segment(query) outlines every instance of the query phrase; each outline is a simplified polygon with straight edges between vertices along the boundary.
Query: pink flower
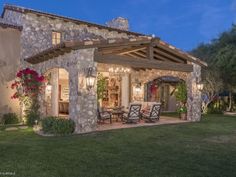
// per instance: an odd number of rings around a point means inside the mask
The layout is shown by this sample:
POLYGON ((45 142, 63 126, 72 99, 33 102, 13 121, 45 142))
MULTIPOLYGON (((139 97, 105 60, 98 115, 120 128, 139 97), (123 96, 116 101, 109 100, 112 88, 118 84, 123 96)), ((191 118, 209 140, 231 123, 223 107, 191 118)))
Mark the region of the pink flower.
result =
POLYGON ((23 73, 21 72, 23 71, 19 71, 16 76, 20 78, 21 78, 23 73))
POLYGON ((40 82, 44 82, 44 76, 41 76, 37 78, 37 81, 40 82))

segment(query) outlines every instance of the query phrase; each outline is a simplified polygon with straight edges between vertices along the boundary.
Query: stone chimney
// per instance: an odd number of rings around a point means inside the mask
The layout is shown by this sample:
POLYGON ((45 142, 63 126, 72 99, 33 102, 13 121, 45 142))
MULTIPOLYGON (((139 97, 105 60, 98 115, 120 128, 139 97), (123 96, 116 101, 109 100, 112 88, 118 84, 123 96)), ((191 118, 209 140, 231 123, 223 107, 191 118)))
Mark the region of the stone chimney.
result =
POLYGON ((113 19, 112 20, 107 22, 106 24, 108 27, 115 28, 122 30, 128 31, 129 29, 129 24, 128 19, 122 17, 118 17, 113 19))

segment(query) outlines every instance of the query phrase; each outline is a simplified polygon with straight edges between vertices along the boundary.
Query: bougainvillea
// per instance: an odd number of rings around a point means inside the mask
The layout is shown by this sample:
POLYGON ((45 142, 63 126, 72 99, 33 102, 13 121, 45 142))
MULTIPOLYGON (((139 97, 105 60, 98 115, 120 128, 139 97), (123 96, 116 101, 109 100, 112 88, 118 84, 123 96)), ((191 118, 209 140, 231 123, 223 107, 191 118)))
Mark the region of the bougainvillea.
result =
POLYGON ((28 124, 33 124, 34 120, 32 121, 32 117, 34 117, 33 119, 37 119, 39 116, 39 105, 38 98, 39 94, 43 91, 45 79, 43 75, 40 75, 35 71, 29 68, 25 69, 21 70, 17 73, 16 78, 16 79, 13 84, 12 82, 11 88, 17 91, 13 94, 12 99, 19 99, 19 100, 23 106, 24 105, 25 116, 28 124))

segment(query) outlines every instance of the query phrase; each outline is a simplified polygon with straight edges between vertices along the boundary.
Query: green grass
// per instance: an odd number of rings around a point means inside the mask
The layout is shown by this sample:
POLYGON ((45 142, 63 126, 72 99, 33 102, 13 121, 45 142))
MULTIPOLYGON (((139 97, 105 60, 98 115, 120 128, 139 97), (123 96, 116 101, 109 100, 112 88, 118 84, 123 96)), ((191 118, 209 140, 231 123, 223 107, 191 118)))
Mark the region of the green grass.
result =
POLYGON ((236 117, 227 117, 220 115, 211 115, 206 117, 199 123, 188 123, 176 125, 166 125, 118 130, 89 134, 81 136, 77 135, 62 137, 41 137, 33 133, 32 129, 21 130, 8 132, 0 132, 0 172, 15 172, 15 176, 26 177, 36 176, 45 177, 52 177, 99 176, 165 176, 178 176, 182 177, 189 176, 211 176, 215 177, 220 176, 236 176, 236 117))

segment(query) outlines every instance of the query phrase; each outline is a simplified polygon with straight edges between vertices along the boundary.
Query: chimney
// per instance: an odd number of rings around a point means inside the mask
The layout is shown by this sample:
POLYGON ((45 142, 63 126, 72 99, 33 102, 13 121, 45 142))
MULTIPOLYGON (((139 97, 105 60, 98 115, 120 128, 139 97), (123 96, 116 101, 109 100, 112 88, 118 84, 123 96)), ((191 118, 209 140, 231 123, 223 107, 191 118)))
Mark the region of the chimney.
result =
POLYGON ((109 27, 118 29, 128 31, 129 29, 129 24, 128 19, 122 17, 118 17, 113 19, 112 20, 107 22, 106 25, 109 27))

